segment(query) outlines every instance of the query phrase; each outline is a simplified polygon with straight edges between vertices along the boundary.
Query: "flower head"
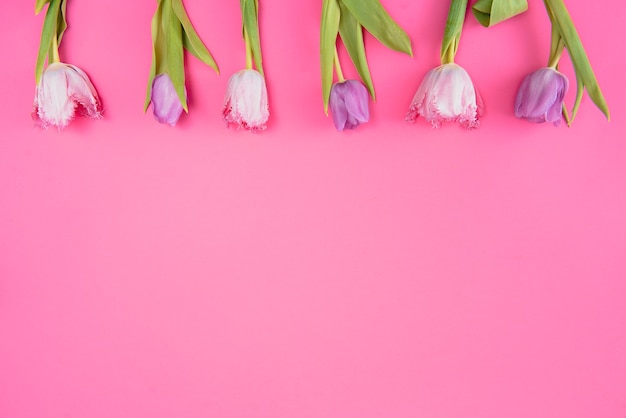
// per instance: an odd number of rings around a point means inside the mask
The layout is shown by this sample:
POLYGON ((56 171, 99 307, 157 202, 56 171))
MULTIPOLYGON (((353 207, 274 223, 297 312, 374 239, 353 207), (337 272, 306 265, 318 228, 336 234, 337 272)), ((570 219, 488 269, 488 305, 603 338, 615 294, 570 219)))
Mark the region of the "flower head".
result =
POLYGON ((353 129, 361 124, 369 121, 369 113, 368 102, 369 98, 367 89, 363 84, 355 80, 348 80, 333 84, 330 94, 329 104, 336 129, 339 131, 346 129, 353 129))
POLYGON ((79 68, 73 65, 57 62, 49 65, 42 74, 36 91, 32 116, 35 121, 44 128, 51 126, 62 128, 66 127, 75 116, 77 108, 80 114, 96 119, 101 117, 101 104, 96 91, 88 76, 79 68))
POLYGON ((168 74, 162 73, 155 77, 152 84, 151 97, 151 101, 153 105, 153 115, 158 122, 175 126, 183 110, 183 106, 178 96, 174 86, 168 74))
POLYGON ((232 75, 229 80, 223 106, 223 118, 229 126, 231 124, 236 124, 240 127, 253 131, 257 131, 265 129, 269 114, 268 98, 265 80, 262 74, 255 70, 251 69, 246 69, 238 72, 232 75))
POLYGON ((423 117, 435 127, 439 127, 443 122, 457 122, 468 128, 479 127, 478 119, 484 112, 483 102, 468 73, 464 68, 454 63, 448 63, 435 68, 428 72, 419 87, 412 101, 406 120, 410 122, 415 122, 419 116, 423 117))
POLYGON ((522 82, 517 94, 515 104, 515 116, 519 118, 524 118, 532 122, 540 123, 545 122, 551 122, 556 126, 560 124, 564 97, 568 89, 569 83, 567 78, 560 72, 552 68, 541 68, 526 76, 522 82))

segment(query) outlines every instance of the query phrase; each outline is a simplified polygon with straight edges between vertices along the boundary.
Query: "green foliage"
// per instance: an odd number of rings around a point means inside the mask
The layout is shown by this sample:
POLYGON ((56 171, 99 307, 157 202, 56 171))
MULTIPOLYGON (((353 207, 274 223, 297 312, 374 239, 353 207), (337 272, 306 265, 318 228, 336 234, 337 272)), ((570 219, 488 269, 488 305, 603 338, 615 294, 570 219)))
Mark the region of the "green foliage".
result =
POLYGON ((472 7, 472 11, 475 17, 482 26, 489 27, 522 13, 528 9, 528 5, 527 0, 478 0, 472 7))

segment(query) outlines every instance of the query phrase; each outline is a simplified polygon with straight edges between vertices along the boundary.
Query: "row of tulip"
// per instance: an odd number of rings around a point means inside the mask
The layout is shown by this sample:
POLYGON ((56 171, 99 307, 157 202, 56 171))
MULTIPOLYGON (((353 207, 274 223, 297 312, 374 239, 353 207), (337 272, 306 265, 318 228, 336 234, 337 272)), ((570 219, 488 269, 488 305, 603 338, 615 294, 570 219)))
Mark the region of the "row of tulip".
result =
MULTIPOLYGON (((375 101, 375 92, 367 61, 362 32, 367 31, 389 48, 412 55, 410 39, 377 0, 323 0, 320 40, 323 103, 326 113, 330 110, 336 130, 352 129, 369 121, 369 96, 375 101), (337 37, 341 39, 361 79, 348 81, 344 78, 337 50, 337 37)), ((515 116, 534 122, 550 122, 558 126, 563 116, 570 125, 577 112, 584 89, 608 119, 608 108, 563 0, 543 0, 552 25, 552 42, 548 66, 529 74, 522 82, 515 101, 515 116), (569 83, 567 77, 558 71, 559 60, 565 47, 572 58, 577 80, 578 92, 570 115, 563 102, 569 83)), ((35 74, 37 84, 33 114, 34 120, 42 127, 54 126, 60 128, 67 126, 77 113, 96 119, 103 115, 97 92, 87 75, 79 67, 61 62, 59 55, 59 46, 66 28, 66 0, 36 0, 35 12, 39 13, 47 5, 35 74)), ((219 73, 217 63, 194 29, 181 0, 158 0, 157 9, 152 20, 153 57, 146 95, 145 111, 151 104, 155 120, 175 126, 183 110, 188 112, 184 65, 184 49, 219 73)), ((477 128, 484 109, 483 102, 467 71, 455 62, 469 0, 451 0, 441 51, 441 64, 427 73, 413 99, 406 117, 407 122, 415 122, 420 116, 437 128, 445 122, 457 122, 468 128, 477 128)), ((229 80, 223 108, 223 118, 227 124, 254 131, 264 130, 269 117, 268 97, 263 68, 258 20, 259 0, 240 0, 244 41, 246 48, 246 68, 232 75, 229 80)), ((471 7, 474 15, 482 25, 491 26, 527 10, 526 0, 480 0, 471 7)))

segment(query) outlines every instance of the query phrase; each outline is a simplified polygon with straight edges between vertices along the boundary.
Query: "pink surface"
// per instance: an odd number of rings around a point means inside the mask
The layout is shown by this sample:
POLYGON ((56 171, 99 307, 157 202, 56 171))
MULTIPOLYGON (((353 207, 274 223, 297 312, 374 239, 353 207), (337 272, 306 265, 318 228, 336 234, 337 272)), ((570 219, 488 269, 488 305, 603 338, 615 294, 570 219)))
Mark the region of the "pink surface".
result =
POLYGON ((550 29, 541 1, 531 1, 529 13, 488 30, 469 20, 458 57, 480 89, 488 109, 480 129, 469 132, 452 125, 435 131, 423 122, 408 126, 402 119, 421 78, 436 62, 448 2, 387 0, 383 3, 412 37, 415 59, 393 52, 366 38, 378 99, 371 107, 372 122, 353 132, 337 133, 322 109, 319 73, 318 31, 321 1, 261 0, 262 38, 272 113, 268 129, 261 136, 225 128, 219 114, 228 76, 245 64, 237 2, 185 0, 192 21, 220 64, 221 76, 188 56, 188 87, 191 109, 175 129, 160 125, 141 111, 150 62, 150 22, 155 0, 69 1, 70 27, 61 50, 64 58, 87 71, 104 100, 105 120, 77 120, 64 131, 34 129, 30 116, 34 89, 33 70, 43 16, 33 16, 32 0, 4 4, 0 24, 4 63, 0 71, 0 418, 322 417, 525 417, 626 417, 626 165, 624 59, 619 51, 625 15, 618 0, 592 7, 582 1, 567 1, 613 113, 609 124, 586 96, 573 129, 531 124, 512 117, 514 95, 523 75, 546 63, 550 29))

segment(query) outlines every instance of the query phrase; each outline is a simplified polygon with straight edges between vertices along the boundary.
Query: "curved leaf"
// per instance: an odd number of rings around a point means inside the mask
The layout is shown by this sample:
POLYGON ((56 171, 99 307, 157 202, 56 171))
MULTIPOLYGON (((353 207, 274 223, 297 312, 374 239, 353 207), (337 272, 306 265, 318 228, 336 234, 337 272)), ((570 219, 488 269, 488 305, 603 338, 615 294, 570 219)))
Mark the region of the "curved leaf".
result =
POLYGON ((383 7, 378 0, 340 0, 350 11, 353 15, 366 30, 382 43, 390 49, 405 53, 412 56, 411 42, 409 37, 405 31, 394 21, 383 7))
POLYGON ((572 113, 572 120, 574 119, 582 96, 582 92, 583 86, 587 91, 589 96, 596 105, 609 120, 610 118, 609 109, 595 76, 588 58, 570 15, 565 5, 562 0, 543 0, 554 25, 557 27, 570 56, 575 70, 579 89, 572 113))
POLYGON ((185 10, 182 0, 173 0, 172 8, 183 29, 183 42, 184 48, 197 58, 215 70, 219 75, 219 69, 215 60, 196 32, 185 10))
POLYGON ((261 74, 264 74, 263 70, 258 21, 258 4, 256 0, 240 0, 241 7, 243 27, 248 35, 256 68, 261 74))
POLYGON ((528 5, 527 0, 478 0, 472 7, 472 12, 481 25, 489 27, 522 13, 528 9, 528 5))
POLYGON ((363 31, 362 27, 355 17, 351 14, 344 4, 340 3, 341 15, 340 14, 339 32, 346 49, 362 80, 366 85, 371 96, 375 101, 375 93, 371 76, 369 69, 363 41, 363 31))
POLYGON ((40 80, 46 60, 48 54, 52 45, 53 37, 57 36, 57 28, 60 4, 61 0, 52 0, 49 5, 44 20, 38 54, 35 69, 35 76, 36 84, 38 84, 40 80))
POLYGON ((161 72, 165 71, 162 67, 162 57, 165 53, 165 49, 163 39, 164 37, 162 23, 162 2, 159 2, 151 23, 151 30, 153 49, 152 60, 144 105, 144 112, 146 111, 151 101, 152 83, 157 74, 157 70, 161 72))
POLYGON ((46 4, 50 3, 51 0, 36 0, 35 5, 35 13, 36 15, 39 14, 45 5, 46 4))
POLYGON ((457 51, 464 22, 466 13, 468 0, 452 0, 448 15, 441 48, 441 63, 448 63, 453 62, 457 51))
POLYGON ((183 30, 181 22, 172 9, 171 4, 171 0, 164 0, 163 19, 163 23, 166 52, 165 59, 168 73, 184 110, 188 112, 185 88, 184 53, 183 46, 183 38, 182 34, 183 30))

